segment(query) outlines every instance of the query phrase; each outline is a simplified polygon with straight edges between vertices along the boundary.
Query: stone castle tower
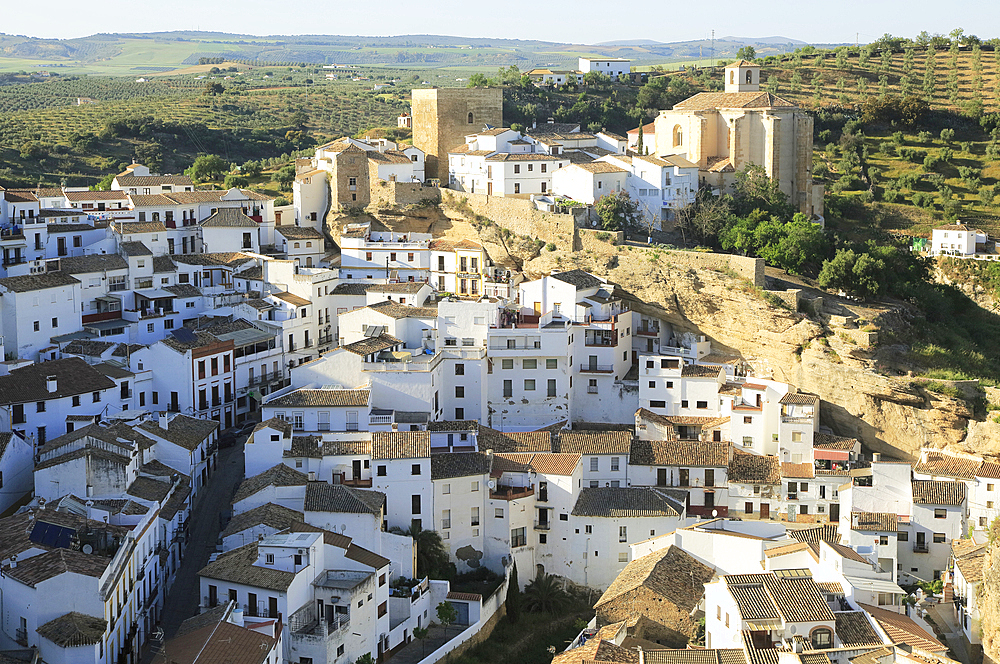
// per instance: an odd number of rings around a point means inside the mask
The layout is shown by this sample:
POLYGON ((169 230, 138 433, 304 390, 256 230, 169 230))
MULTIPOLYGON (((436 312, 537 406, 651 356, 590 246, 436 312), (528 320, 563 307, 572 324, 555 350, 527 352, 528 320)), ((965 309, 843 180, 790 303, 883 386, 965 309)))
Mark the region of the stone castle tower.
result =
POLYGON ((449 150, 465 143, 465 136, 482 130, 486 124, 496 127, 503 127, 502 88, 431 88, 412 90, 412 109, 413 145, 425 152, 425 177, 447 179, 447 154, 449 150))

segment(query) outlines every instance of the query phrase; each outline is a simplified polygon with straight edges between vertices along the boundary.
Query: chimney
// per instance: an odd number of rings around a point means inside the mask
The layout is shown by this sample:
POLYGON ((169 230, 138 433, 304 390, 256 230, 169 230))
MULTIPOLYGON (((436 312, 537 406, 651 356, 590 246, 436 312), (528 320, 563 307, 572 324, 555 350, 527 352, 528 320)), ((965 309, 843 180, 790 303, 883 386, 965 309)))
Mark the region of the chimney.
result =
POLYGON ((880 462, 881 458, 881 454, 876 452, 877 453, 873 453, 873 462, 880 462))
POLYGON ((46 377, 46 387, 48 393, 55 393, 57 390, 57 376, 52 375, 46 377))
POLYGON ((159 427, 164 430, 168 430, 169 421, 167 413, 164 410, 159 416, 159 427))
POLYGON ((9 568, 13 569, 17 567, 17 556, 13 554, 10 558, 10 563, 9 568))
POLYGON ((308 481, 311 482, 315 482, 316 480, 316 473, 313 471, 309 471, 308 474, 308 481))

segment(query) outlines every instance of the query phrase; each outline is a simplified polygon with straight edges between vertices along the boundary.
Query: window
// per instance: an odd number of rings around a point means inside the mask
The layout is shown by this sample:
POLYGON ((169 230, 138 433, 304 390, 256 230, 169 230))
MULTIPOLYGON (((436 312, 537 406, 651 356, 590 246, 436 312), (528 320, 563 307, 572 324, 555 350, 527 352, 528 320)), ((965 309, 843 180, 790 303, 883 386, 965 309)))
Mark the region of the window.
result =
POLYGON ((684 408, 688 408, 688 400, 682 400, 681 403, 681 407, 684 408))
POLYGON ((471 484, 471 489, 469 489, 473 492, 478 492, 479 490, 479 482, 474 480, 471 484))
MULTIPOLYGON (((811 634, 811 640, 814 648, 830 648, 832 645, 832 632, 829 628, 816 628, 811 634)), ((748 77, 752 73, 748 71, 748 77)))
POLYGON ((752 436, 743 436, 742 441, 744 447, 752 447, 753 445, 753 440, 752 436))
POLYGON ((535 379, 524 379, 524 391, 535 391, 535 379))
POLYGON ((447 483, 442 485, 442 494, 446 495, 450 494, 450 483, 447 483))
POLYGON ((382 477, 386 476, 386 466, 384 465, 381 465, 377 466, 377 476, 382 476, 382 477))
POLYGON ((265 564, 274 564, 274 554, 272 553, 269 553, 265 554, 265 564))
POLYGON ((986 501, 986 507, 989 509, 993 509, 994 507, 994 501, 986 501))
POLYGON ((53 328, 57 328, 58 326, 58 318, 54 316, 51 320, 51 327, 53 328))
POLYGON ((503 380, 503 395, 506 399, 512 397, 512 380, 503 380))
POLYGON ((752 416, 744 416, 743 420, 745 424, 752 424, 752 416))
POLYGON ((520 165, 515 163, 513 172, 516 174, 519 174, 520 172, 520 165))
POLYGON ((619 526, 619 542, 627 542, 627 526, 619 526))
POLYGON ((940 508, 934 510, 934 519, 943 519, 947 518, 947 513, 946 509, 940 508))
POLYGON ((411 475, 416 476, 422 475, 421 474, 421 468, 420 464, 412 464, 411 467, 411 475))
POLYGON ((93 403, 97 403, 101 402, 101 393, 98 391, 96 391, 92 393, 92 399, 93 403))
POLYGON ((471 525, 475 527, 480 525, 479 507, 471 507, 471 525))
POLYGON ((464 398, 465 396, 465 390, 464 386, 455 386, 455 397, 458 398, 464 398))
POLYGON ((943 543, 946 541, 946 537, 944 533, 933 533, 933 543, 943 543))
POLYGON ((537 359, 522 359, 522 368, 525 369, 532 369, 532 370, 537 368, 537 359))
POLYGON ((513 359, 502 359, 501 364, 501 368, 504 369, 513 369, 513 359))
POLYGON ((411 510, 412 514, 421 514, 421 495, 411 495, 411 510))
POLYGON ((559 517, 561 522, 562 521, 568 521, 568 513, 561 513, 559 517))
POLYGON ((526 527, 511 529, 511 539, 510 544, 511 548, 516 548, 526 546, 527 543, 526 538, 526 527))
POLYGON ((455 419, 458 420, 463 420, 465 419, 464 414, 464 408, 456 408, 455 411, 455 419))
POLYGON ((455 375, 463 375, 465 374, 464 369, 464 364, 456 364, 455 367, 455 375))
POLYGON ((514 183, 514 192, 515 194, 519 194, 520 192, 520 183, 514 183))
POLYGON ((546 360, 546 369, 558 369, 558 360, 550 358, 546 360))
POLYGON ((592 525, 585 525, 585 534, 592 534, 592 525))
POLYGON ((72 397, 72 406, 75 407, 79 407, 81 404, 81 397, 78 395, 72 397))
POLYGON ((793 431, 791 437, 792 442, 802 442, 802 432, 800 431, 793 431))
POLYGON ((590 472, 597 472, 599 469, 599 457, 590 457, 590 472))
POLYGON ((543 534, 539 534, 539 543, 542 544, 546 544, 547 542, 547 534, 541 533, 543 534))
POLYGON ((619 458, 614 456, 611 460, 611 470, 614 471, 619 471, 619 458))
POLYGON ((708 402, 706 401, 696 401, 696 408, 699 409, 707 409, 708 407, 708 402))
POLYGON ((990 483, 988 483, 987 486, 987 491, 991 491, 990 492, 994 491, 994 484, 990 483))
POLYGON ((467 123, 469 124, 473 124, 474 122, 474 114, 471 112, 469 112, 467 118, 467 123))
POLYGON ((504 514, 504 512, 503 508, 495 508, 495 518, 503 518, 504 514))
POLYGON ((650 408, 665 408, 665 401, 661 400, 654 400, 650 401, 650 408))
POLYGON ((547 397, 556 397, 556 379, 548 379, 547 384, 547 397))
POLYGON ((908 532, 906 531, 901 531, 897 532, 897 541, 900 542, 907 542, 908 540, 908 532))

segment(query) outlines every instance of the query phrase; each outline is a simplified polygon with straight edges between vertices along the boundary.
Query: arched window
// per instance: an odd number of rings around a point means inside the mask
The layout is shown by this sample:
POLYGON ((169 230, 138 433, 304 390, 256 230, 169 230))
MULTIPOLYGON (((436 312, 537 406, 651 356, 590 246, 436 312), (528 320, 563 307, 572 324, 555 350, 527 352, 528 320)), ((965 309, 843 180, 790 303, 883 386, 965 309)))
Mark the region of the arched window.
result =
POLYGON ((735 71, 731 70, 730 73, 730 84, 736 83, 735 82, 735 71))
POLYGON ((674 126, 673 133, 673 147, 680 147, 683 143, 683 130, 679 124, 674 126))
POLYGON ((752 70, 748 69, 746 73, 746 83, 748 84, 752 84, 752 70))
POLYGON ((469 112, 468 115, 468 124, 473 124, 474 120, 474 116, 472 112, 469 112))
POLYGON ((832 645, 833 632, 829 629, 824 627, 817 627, 811 632, 810 637, 813 647, 817 649, 826 648, 830 648, 832 645))

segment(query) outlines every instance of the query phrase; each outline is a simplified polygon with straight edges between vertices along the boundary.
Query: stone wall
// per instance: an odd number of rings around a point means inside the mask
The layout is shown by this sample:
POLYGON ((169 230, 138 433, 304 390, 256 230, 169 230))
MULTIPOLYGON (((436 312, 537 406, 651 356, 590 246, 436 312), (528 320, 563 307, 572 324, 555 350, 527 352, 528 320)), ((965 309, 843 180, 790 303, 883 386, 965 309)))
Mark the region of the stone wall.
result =
POLYGON ((573 251, 577 224, 576 217, 571 214, 553 214, 539 211, 529 199, 493 196, 456 191, 442 188, 440 191, 443 204, 459 211, 483 216, 500 226, 509 230, 516 234, 544 240, 555 244, 559 250, 573 251))
POLYGON ((502 88, 431 88, 411 90, 413 145, 423 150, 426 156, 425 178, 447 178, 447 151, 465 143, 465 136, 482 130, 485 124, 503 128, 502 88))
POLYGON ((425 200, 429 200, 435 203, 439 202, 441 197, 440 190, 436 187, 425 186, 420 183, 379 180, 373 180, 370 193, 370 206, 377 210, 389 207, 418 204, 425 200))
POLYGON ((577 230, 578 240, 576 250, 594 250, 602 253, 608 251, 609 247, 617 245, 622 245, 624 242, 624 232, 620 231, 614 232, 581 228, 577 230))
POLYGON ((704 252, 682 251, 667 251, 667 260, 672 263, 701 269, 730 270, 747 279, 755 286, 763 288, 765 284, 764 260, 760 258, 747 257, 735 255, 704 252))
POLYGON ((780 291, 772 290, 765 291, 766 292, 782 301, 791 311, 798 311, 802 291, 799 289, 789 289, 780 291))

